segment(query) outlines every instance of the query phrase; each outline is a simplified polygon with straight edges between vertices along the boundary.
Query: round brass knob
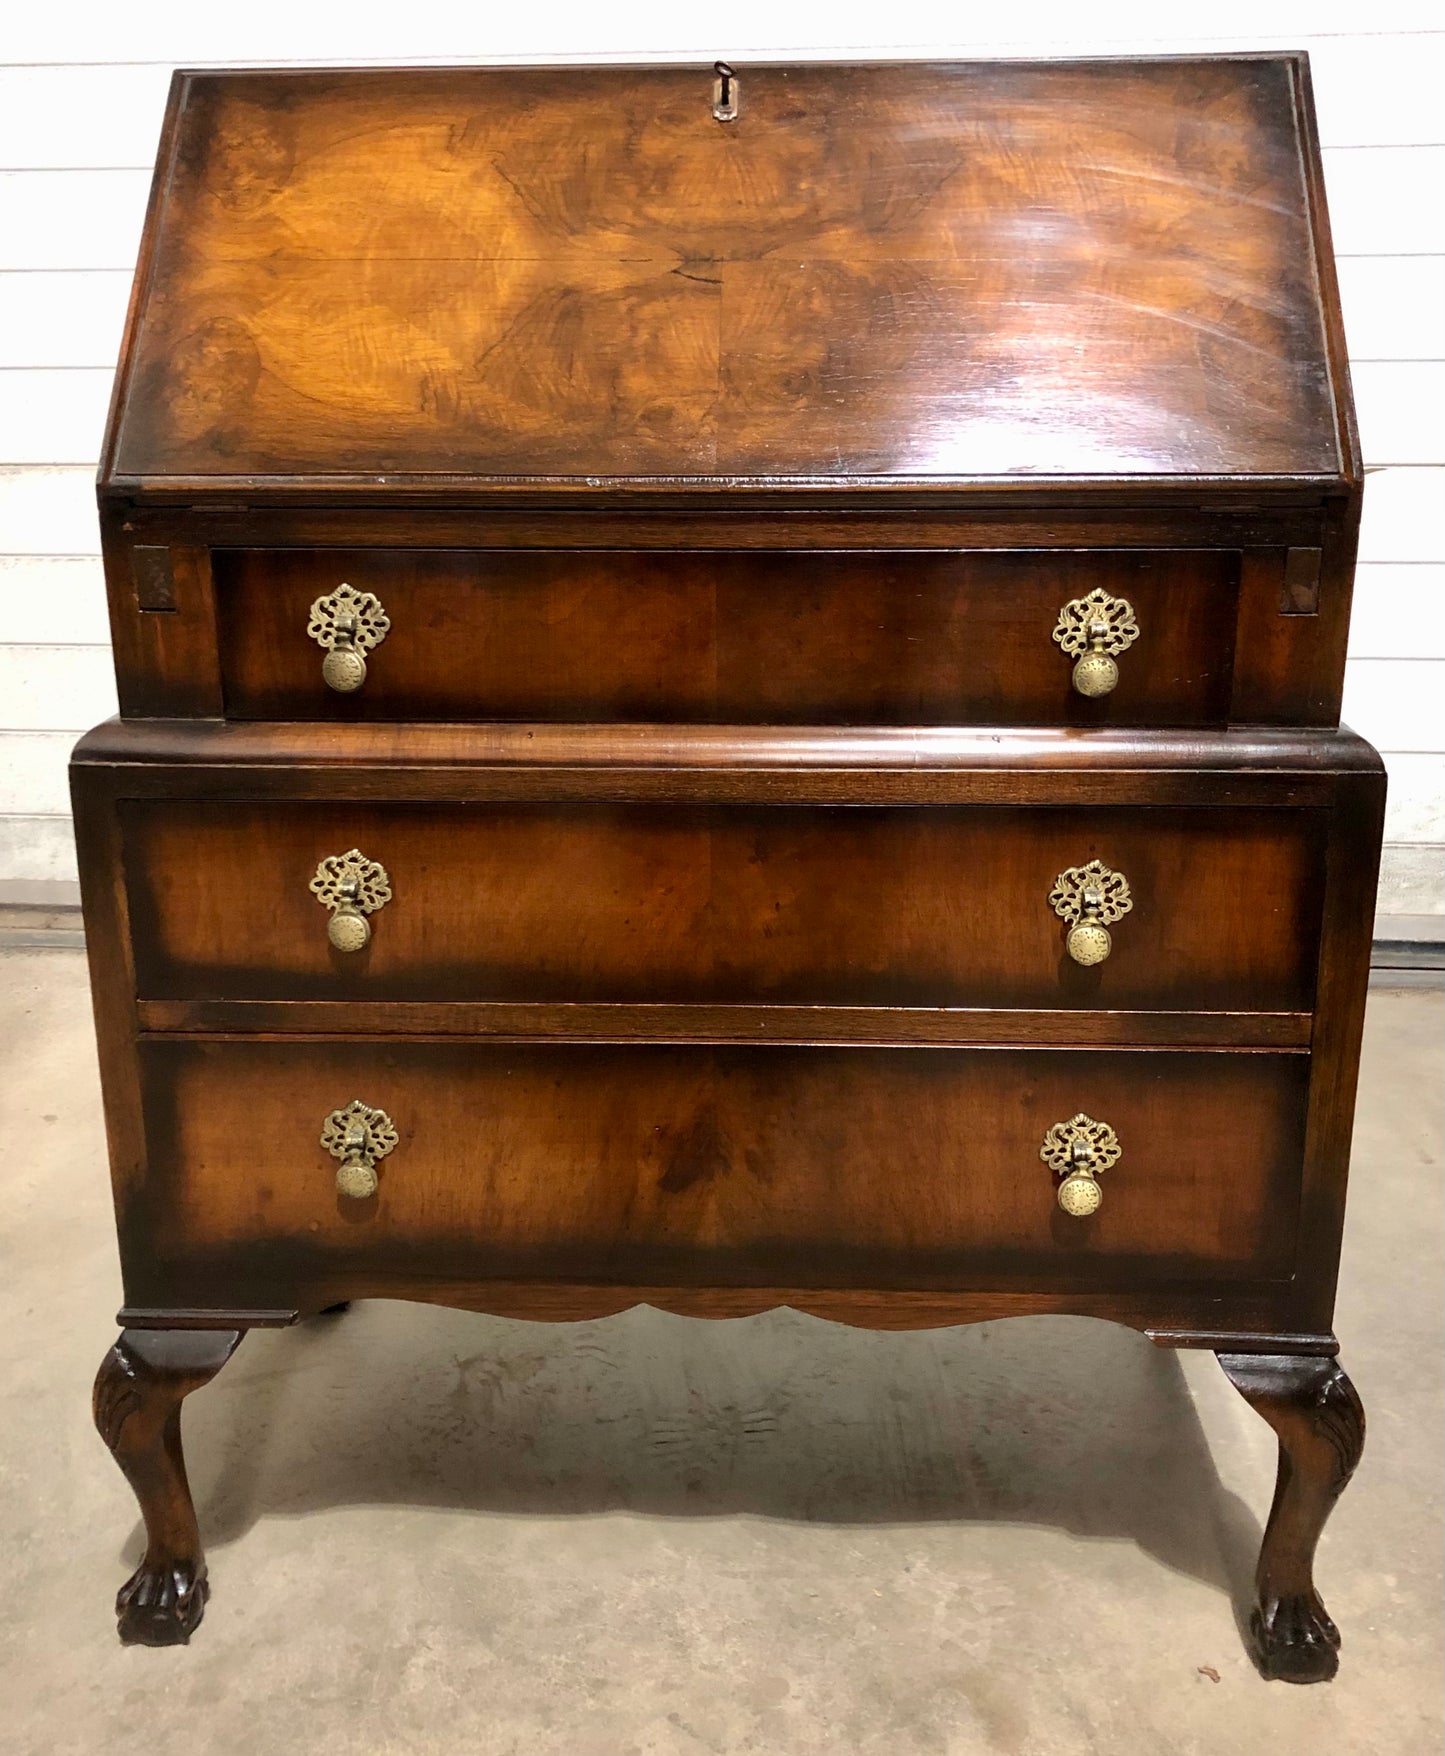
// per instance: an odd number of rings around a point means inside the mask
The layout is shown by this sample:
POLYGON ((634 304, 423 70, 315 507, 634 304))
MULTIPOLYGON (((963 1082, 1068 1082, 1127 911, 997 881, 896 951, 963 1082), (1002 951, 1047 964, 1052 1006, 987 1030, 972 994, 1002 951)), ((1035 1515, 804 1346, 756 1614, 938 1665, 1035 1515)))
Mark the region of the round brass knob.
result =
POLYGON ((1117 598, 1097 588, 1084 597, 1069 601, 1061 610, 1052 636, 1064 653, 1076 660, 1072 673, 1072 686, 1082 697, 1097 698, 1109 694, 1117 686, 1120 672, 1115 658, 1137 640, 1139 632, 1132 606, 1127 599, 1117 598))
POLYGON ((1060 1178, 1056 1197, 1060 1208, 1071 1217, 1087 1218, 1098 1210, 1102 1200, 1102 1189, 1098 1180, 1101 1173, 1119 1160, 1121 1152, 1116 1134, 1109 1125, 1080 1112, 1068 1121, 1051 1125, 1040 1149, 1040 1157, 1060 1178))
POLYGON ((1112 948, 1112 939, 1107 929, 1095 921, 1082 921, 1071 929, 1067 937, 1066 946, 1070 957, 1081 966, 1091 966, 1103 961, 1109 956, 1112 948))
POLYGON ((350 1199, 367 1199, 378 1191, 378 1180, 373 1164, 363 1157, 347 1157, 339 1166, 336 1175, 337 1193, 350 1199))
POLYGON ((390 620, 378 598, 371 592, 359 592, 344 583, 332 593, 313 601, 306 632, 326 650, 322 666, 323 681, 334 691, 348 693, 360 689, 367 676, 366 653, 382 644, 390 628, 390 620))
POLYGON ((309 886, 320 902, 332 911, 327 930, 329 943, 342 953, 356 953, 365 948, 371 939, 371 927, 367 916, 383 907, 392 897, 391 881, 384 867, 353 848, 344 854, 323 858, 309 886))
POLYGON ((322 667, 323 680, 335 692, 349 693, 359 689, 365 681, 367 670, 366 661, 361 651, 351 646, 337 646, 326 652, 322 667))
POLYGON ((1069 1174, 1059 1184, 1057 1195, 1058 1204, 1063 1211, 1073 1217, 1087 1217, 1096 1212, 1102 1201, 1102 1189, 1092 1174, 1082 1173, 1069 1174))
POLYGON ((1108 927, 1133 909, 1132 898, 1126 877, 1095 859, 1082 867, 1068 868, 1057 876, 1048 901, 1056 914, 1070 924, 1065 946, 1071 958, 1080 965, 1092 966, 1108 958, 1113 946, 1108 927))
POLYGON ((366 1199, 377 1194, 379 1183, 375 1168, 376 1161, 389 1155, 398 1143, 398 1131, 385 1111, 367 1106, 358 1099, 343 1108, 330 1112, 323 1125, 320 1144, 334 1157, 341 1161, 336 1172, 337 1194, 348 1199, 366 1199))
POLYGON ((364 915, 354 908, 344 906, 338 908, 329 921, 327 931, 329 941, 337 951, 352 953, 363 950, 371 938, 371 928, 364 915))
MULTIPOLYGON (((1074 665, 1072 673, 1072 686, 1082 697, 1097 698, 1111 693, 1119 681, 1119 669, 1115 660, 1103 651, 1090 651, 1083 654, 1074 665)), ((333 653, 329 658, 339 656, 333 653)))

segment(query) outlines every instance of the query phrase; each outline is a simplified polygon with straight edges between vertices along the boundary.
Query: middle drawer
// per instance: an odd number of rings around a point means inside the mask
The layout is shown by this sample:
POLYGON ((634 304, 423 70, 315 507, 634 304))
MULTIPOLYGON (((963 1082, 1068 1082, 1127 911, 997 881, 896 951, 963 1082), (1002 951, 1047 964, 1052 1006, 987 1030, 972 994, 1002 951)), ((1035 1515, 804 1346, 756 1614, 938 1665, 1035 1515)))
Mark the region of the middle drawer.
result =
POLYGON ((146 800, 122 805, 127 888, 138 991, 142 999, 332 999, 707 1003, 1307 1011, 1312 1009, 1326 814, 1312 807, 817 807, 592 803, 504 804, 250 803, 146 800), (1090 932, 1070 948, 1071 925, 1103 923, 1112 945, 1103 961, 1079 962, 1106 943, 1090 932))

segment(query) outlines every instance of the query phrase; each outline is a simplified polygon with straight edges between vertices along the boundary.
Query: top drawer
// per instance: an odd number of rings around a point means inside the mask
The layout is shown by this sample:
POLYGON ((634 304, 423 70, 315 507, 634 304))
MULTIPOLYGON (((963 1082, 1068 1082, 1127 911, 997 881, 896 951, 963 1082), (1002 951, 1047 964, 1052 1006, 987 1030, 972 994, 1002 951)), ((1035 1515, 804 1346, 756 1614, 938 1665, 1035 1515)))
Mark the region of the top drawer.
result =
MULTIPOLYGON (((280 549, 215 550, 212 565, 226 713, 243 719, 623 721, 759 724, 1222 726, 1230 717, 1241 566, 1238 550, 827 551, 280 549), (374 598, 386 623, 382 640, 365 653, 365 680, 345 693, 327 685, 311 607, 346 587, 374 598), (1073 686, 1074 659, 1054 636, 1065 608, 1095 592, 1124 603, 1103 643, 1125 641, 1111 692, 1088 697, 1073 686)), ((323 637, 349 603, 343 596, 319 617, 323 637)))

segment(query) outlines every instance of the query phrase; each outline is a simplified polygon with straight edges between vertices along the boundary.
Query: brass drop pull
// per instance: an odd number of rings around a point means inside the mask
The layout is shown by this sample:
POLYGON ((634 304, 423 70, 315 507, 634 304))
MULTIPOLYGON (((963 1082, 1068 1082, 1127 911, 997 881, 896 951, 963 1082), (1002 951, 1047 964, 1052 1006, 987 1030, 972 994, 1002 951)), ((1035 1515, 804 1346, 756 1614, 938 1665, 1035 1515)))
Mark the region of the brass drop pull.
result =
POLYGON ((389 875, 380 863, 369 859, 355 847, 343 854, 325 857, 320 863, 309 887, 321 903, 332 911, 327 930, 330 944, 339 951, 356 952, 365 948, 371 938, 371 927, 366 917, 383 907, 392 897, 389 875))
POLYGON ((1098 1176, 1118 1161, 1122 1152, 1112 1127, 1081 1112, 1068 1121, 1055 1124, 1049 1128, 1040 1150, 1040 1158, 1061 1178, 1057 1190, 1058 1204, 1063 1211, 1073 1217, 1086 1218, 1098 1209, 1102 1196, 1098 1176))
POLYGON ((307 633, 325 649, 322 671, 323 680, 332 690, 345 693, 360 689, 367 675, 366 653, 383 643, 391 624, 378 598, 370 592, 359 592, 344 583, 333 592, 312 602, 307 633))
POLYGON ((1072 675, 1072 687, 1084 697, 1099 697, 1110 693, 1118 683, 1119 669, 1116 660, 1140 635, 1132 605, 1126 599, 1114 597, 1097 588, 1082 598, 1069 601, 1061 610, 1052 636, 1066 655, 1076 659, 1072 675))
POLYGON ((1081 867, 1070 868, 1058 875, 1048 901, 1056 914, 1071 925, 1066 942, 1068 953, 1075 962, 1089 967, 1109 957, 1113 944, 1108 927, 1133 908, 1129 885, 1123 874, 1112 870, 1096 859, 1081 867))
POLYGON ((340 1162, 336 1175, 337 1194, 352 1199, 365 1199, 377 1194, 378 1182, 375 1167, 377 1161, 389 1155, 398 1143, 398 1131, 385 1111, 366 1106, 359 1099, 329 1114, 323 1126, 320 1144, 340 1162))

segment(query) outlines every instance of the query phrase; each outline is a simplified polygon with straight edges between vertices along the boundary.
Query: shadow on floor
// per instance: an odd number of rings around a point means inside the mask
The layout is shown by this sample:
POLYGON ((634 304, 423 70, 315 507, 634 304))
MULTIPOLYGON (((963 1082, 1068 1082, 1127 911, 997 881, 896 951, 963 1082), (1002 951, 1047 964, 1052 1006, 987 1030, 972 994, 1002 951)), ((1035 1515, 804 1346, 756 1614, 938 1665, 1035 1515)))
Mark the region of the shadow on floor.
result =
MULTIPOLYGON (((481 1514, 741 1516, 844 1525, 1003 1522, 1064 1530, 1086 1540, 1132 1541, 1167 1566, 1227 1593, 1244 1618, 1261 1530, 1252 1512, 1220 1483, 1177 1357, 1130 1330, 1082 1319, 1039 1317, 951 1330, 888 1334, 847 1329, 789 1311, 711 1324, 640 1309, 593 1323, 545 1325, 376 1301, 284 1331, 253 1333, 218 1379, 186 1404, 186 1448, 205 1540, 212 1551, 241 1538, 256 1520, 346 1505, 439 1506, 481 1514)), ((124 1551, 132 1567, 144 1546, 138 1525, 124 1551)))

